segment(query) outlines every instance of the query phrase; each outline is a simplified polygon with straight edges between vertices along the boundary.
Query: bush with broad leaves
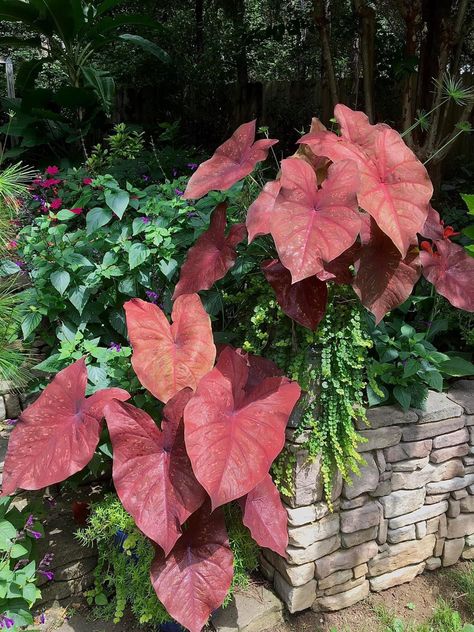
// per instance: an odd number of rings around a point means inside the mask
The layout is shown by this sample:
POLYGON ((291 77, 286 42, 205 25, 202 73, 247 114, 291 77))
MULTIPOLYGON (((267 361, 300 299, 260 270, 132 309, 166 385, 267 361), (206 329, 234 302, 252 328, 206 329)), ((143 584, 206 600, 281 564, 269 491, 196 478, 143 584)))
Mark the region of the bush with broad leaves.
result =
MULTIPOLYGON (((190 250, 175 291, 171 325, 159 306, 134 298, 125 305, 128 331, 133 350, 132 363, 140 383, 165 404, 160 428, 148 414, 127 403, 128 394, 120 389, 107 389, 85 398, 87 371, 82 359, 60 372, 35 403, 23 413, 12 434, 4 468, 3 495, 18 489, 35 489, 60 481, 86 465, 98 443, 101 420, 105 416, 113 444, 113 477, 119 498, 140 529, 156 544, 156 555, 151 567, 151 581, 160 600, 172 616, 193 632, 198 632, 225 597, 232 580, 232 558, 221 506, 235 500, 241 505, 243 520, 257 543, 285 556, 287 541, 286 513, 268 471, 284 444, 287 421, 300 395, 300 387, 283 376, 273 363, 226 346, 217 355, 209 319, 196 292, 208 289, 234 266, 237 244, 245 237, 245 225, 234 225, 226 236, 226 206, 217 206, 209 228, 190 250)), ((282 161, 279 179, 267 184, 248 210, 247 225, 250 240, 271 233, 280 259, 262 262, 262 271, 275 292, 282 310, 300 324, 315 330, 325 313, 328 283, 349 284, 379 322, 386 313, 407 299, 421 273, 455 306, 474 312, 474 260, 453 242, 430 203, 433 188, 424 167, 394 130, 383 124, 371 125, 364 114, 339 105, 334 113, 340 126, 340 135, 327 131, 316 118, 295 155, 282 161)), ((255 141, 255 121, 241 126, 192 176, 183 197, 193 200, 213 190, 223 191, 251 173, 257 163, 265 159, 274 140, 255 141)))

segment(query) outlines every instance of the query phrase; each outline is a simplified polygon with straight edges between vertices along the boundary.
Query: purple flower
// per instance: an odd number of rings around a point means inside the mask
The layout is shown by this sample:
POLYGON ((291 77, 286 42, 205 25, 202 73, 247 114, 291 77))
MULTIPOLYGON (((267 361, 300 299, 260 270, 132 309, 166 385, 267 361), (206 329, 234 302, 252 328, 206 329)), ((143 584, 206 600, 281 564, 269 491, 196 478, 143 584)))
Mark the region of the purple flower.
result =
POLYGON ((172 175, 175 179, 177 177, 178 173, 177 169, 175 168, 174 167, 172 171, 172 175))
POLYGON ((188 212, 187 215, 188 218, 196 217, 199 215, 195 212, 188 212))
POLYGON ((39 574, 40 574, 48 580, 46 581, 52 581, 54 578, 54 574, 52 571, 48 571, 38 570, 39 574))
POLYGON ((15 621, 4 614, 0 615, 0 628, 4 628, 9 629, 15 626, 15 621))
POLYGON ((54 558, 54 553, 46 553, 40 562, 37 569, 42 570, 47 569, 51 564, 54 558))
POLYGON ((15 426, 17 424, 18 420, 19 419, 6 419, 5 422, 6 425, 11 426, 15 426))
POLYGON ((113 351, 120 352, 121 350, 121 346, 119 343, 111 342, 110 346, 109 344, 109 349, 113 351))
POLYGON ((23 528, 27 529, 33 525, 34 519, 34 515, 32 514, 30 514, 25 524, 25 527, 23 528))
POLYGON ((57 503, 56 504, 56 500, 52 497, 50 496, 48 496, 44 498, 44 503, 48 505, 51 508, 55 507, 57 503))
POLYGON ((29 563, 29 560, 27 559, 21 559, 15 564, 14 571, 16 571, 25 566, 29 563))
POLYGON ((198 165, 197 163, 187 163, 187 167, 193 171, 197 169, 198 165))
POLYGON ((14 262, 19 268, 24 269, 26 267, 26 263, 24 261, 20 260, 15 260, 14 262))
POLYGON ((181 196, 184 194, 184 191, 181 190, 177 188, 175 188, 175 191, 176 195, 181 196))
POLYGON ((156 304, 159 297, 159 294, 153 291, 149 290, 148 289, 145 293, 148 298, 152 303, 156 304))
POLYGON ((28 534, 29 535, 35 539, 39 539, 43 537, 41 533, 37 531, 30 529, 26 529, 26 531, 28 534))
POLYGON ((46 622, 46 616, 44 612, 39 616, 39 623, 41 624, 45 624, 46 622))
POLYGON ((148 217, 144 216, 145 217, 141 217, 142 222, 145 224, 149 224, 151 221, 152 220, 148 217))
POLYGON ((142 178, 145 182, 148 182, 150 180, 150 176, 145 174, 144 175, 143 173, 142 178))

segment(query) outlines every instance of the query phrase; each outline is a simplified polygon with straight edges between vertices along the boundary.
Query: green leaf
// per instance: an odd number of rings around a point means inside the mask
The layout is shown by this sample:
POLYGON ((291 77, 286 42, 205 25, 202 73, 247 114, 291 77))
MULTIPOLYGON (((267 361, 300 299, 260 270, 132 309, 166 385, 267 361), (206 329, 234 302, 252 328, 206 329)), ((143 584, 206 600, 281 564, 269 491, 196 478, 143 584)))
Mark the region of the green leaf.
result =
POLYGON ((79 253, 73 253, 69 252, 63 257, 71 266, 80 267, 89 267, 93 268, 94 264, 88 259, 79 253))
POLYGON ((69 300, 74 306, 81 315, 88 301, 90 294, 88 288, 82 285, 73 289, 69 294, 69 300))
POLYGON ((134 269, 146 260, 150 256, 151 252, 144 244, 140 243, 133 243, 129 251, 129 264, 130 270, 134 269))
POLYGON ((168 280, 172 279, 177 269, 178 265, 177 261, 173 259, 168 260, 170 261, 161 260, 158 265, 159 269, 168 280))
POLYGON ((10 557, 14 559, 16 559, 24 557, 28 555, 29 551, 25 547, 18 543, 15 543, 11 549, 10 553, 10 557))
POLYGON ((86 82, 92 89, 105 113, 110 116, 113 108, 115 95, 115 83, 113 77, 106 71, 95 68, 91 66, 86 67, 82 67, 82 72, 86 82))
POLYGON ((99 207, 95 207, 88 212, 86 218, 86 226, 87 234, 89 235, 93 233, 101 227, 106 225, 112 218, 112 212, 106 209, 99 207))
POLYGON ((67 209, 61 209, 56 215, 57 219, 63 221, 68 221, 78 216, 67 209))
POLYGON ((469 237, 469 238, 474 239, 474 225, 472 225, 467 227, 462 230, 463 234, 464 234, 469 237))
POLYGON ((123 279, 119 282, 118 288, 119 292, 128 296, 135 297, 137 294, 137 285, 135 277, 128 276, 123 279))
POLYGON ((121 220, 129 204, 130 196, 128 192, 120 189, 121 190, 107 190, 105 194, 105 200, 110 209, 120 218, 121 220))
POLYGON ((149 40, 138 35, 132 34, 123 34, 119 36, 119 39, 138 46, 164 63, 169 63, 170 59, 169 55, 161 48, 149 40))
POLYGON ((0 263, 0 277, 8 276, 19 273, 21 269, 18 265, 11 261, 6 260, 1 262, 0 263))
POLYGON ((30 605, 30 606, 34 604, 37 598, 37 592, 38 592, 36 587, 33 583, 29 583, 25 585, 22 592, 22 596, 30 605))
POLYGON ((108 603, 108 601, 106 596, 103 592, 95 596, 95 601, 96 605, 103 606, 107 605, 108 603))
POLYGON ((461 194, 461 196, 466 205, 468 209, 468 213, 474 215, 474 194, 461 194))
POLYGON ((61 295, 63 295, 70 283, 71 279, 70 275, 67 271, 63 270, 59 270, 54 272, 50 275, 50 279, 53 286, 61 295))
POLYGON ((37 370, 48 373, 55 373, 62 369, 64 365, 64 361, 61 358, 61 354, 53 354, 43 361, 35 366, 35 370, 37 370))
POLYGON ((7 520, 0 520, 0 550, 5 551, 9 549, 11 545, 12 540, 16 539, 18 533, 16 528, 7 520))
POLYGON ((411 399, 411 394, 408 388, 400 386, 395 386, 393 390, 393 394, 396 400, 405 411, 410 407, 411 399))
POLYGON ((406 378, 410 377, 416 374, 421 368, 421 363, 414 359, 409 359, 406 363, 403 369, 403 377, 406 378))
POLYGON ((436 371, 425 371, 425 373, 423 374, 425 382, 432 388, 438 391, 442 391, 443 385, 443 378, 440 372, 436 371))
POLYGON ((109 317, 109 321, 112 327, 120 334, 124 337, 128 336, 127 335, 127 330, 126 323, 125 314, 123 310, 119 311, 115 311, 111 313, 109 317))
POLYGON ((40 324, 42 320, 42 315, 38 312, 28 312, 23 320, 21 324, 22 333, 25 340, 37 329, 40 324))
POLYGON ((33 88, 37 78, 42 69, 44 64, 48 60, 45 58, 41 59, 34 59, 24 62, 19 69, 16 78, 16 84, 18 88, 22 93, 33 88))
POLYGON ((460 357, 453 357, 440 364, 439 368, 442 373, 455 377, 470 376, 474 375, 474 364, 460 357))

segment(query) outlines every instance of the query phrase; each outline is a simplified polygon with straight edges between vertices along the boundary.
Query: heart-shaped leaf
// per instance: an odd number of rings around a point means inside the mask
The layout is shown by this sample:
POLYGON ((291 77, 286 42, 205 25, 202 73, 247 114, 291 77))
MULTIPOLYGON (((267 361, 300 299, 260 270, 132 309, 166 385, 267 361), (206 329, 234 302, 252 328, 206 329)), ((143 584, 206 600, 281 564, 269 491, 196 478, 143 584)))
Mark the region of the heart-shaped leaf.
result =
POLYGON ((270 217, 272 234, 281 262, 291 273, 293 283, 315 275, 324 269, 323 262, 331 262, 354 243, 360 230, 360 219, 357 204, 356 194, 359 184, 357 165, 352 161, 344 161, 329 168, 328 178, 324 181, 321 189, 317 189, 316 174, 307 162, 294 157, 282 161, 281 189, 270 217))
POLYGON ((422 230, 428 213, 428 204, 434 191, 426 169, 411 150, 406 146, 399 134, 388 126, 380 124, 371 127, 363 113, 353 111, 343 105, 336 105, 335 116, 341 126, 342 137, 326 131, 311 133, 302 137, 299 142, 309 145, 317 154, 326 156, 336 163, 342 160, 350 159, 356 162, 360 176, 360 186, 357 193, 359 205, 373 217, 382 231, 390 237, 402 255, 406 256, 414 235, 422 230))
POLYGON ((269 139, 255 140, 256 121, 254 120, 240 126, 226 142, 219 146, 212 157, 200 165, 190 179, 183 197, 185 199, 196 199, 202 197, 212 190, 218 190, 223 191, 228 189, 235 183, 250 174, 254 169, 257 163, 266 159, 270 147, 277 143, 277 140, 269 139))
POLYGON ((117 401, 111 403, 106 407, 105 414, 113 446, 113 479, 119 497, 125 509, 131 514, 140 530, 152 540, 161 546, 167 556, 181 535, 180 527, 204 502, 206 495, 194 476, 184 443, 182 416, 184 407, 193 393, 190 389, 183 389, 166 405, 161 431, 147 413, 130 405, 117 401))
POLYGON ((275 292, 278 303, 285 314, 308 329, 315 330, 324 316, 326 310, 328 293, 326 283, 313 276, 291 284, 291 273, 276 259, 262 263, 262 271, 275 292))
POLYGON ((105 405, 113 399, 124 401, 130 398, 128 393, 122 389, 114 388, 98 391, 86 400, 87 370, 84 359, 80 359, 58 373, 39 398, 22 413, 10 436, 3 474, 2 495, 12 494, 17 489, 36 490, 62 481, 85 467, 91 460, 99 440, 102 419, 105 405))
POLYGON ((232 226, 227 237, 225 236, 227 204, 220 204, 212 214, 209 229, 202 234, 188 252, 186 260, 181 269, 180 278, 173 295, 173 299, 184 294, 190 294, 210 288, 216 281, 224 277, 229 269, 234 266, 237 256, 236 247, 244 238, 246 234, 245 224, 237 224, 232 226))
POLYGON ((239 500, 243 515, 243 522, 249 529, 253 538, 259 546, 271 549, 281 556, 286 558, 286 549, 288 545, 288 523, 287 513, 282 504, 279 493, 268 473, 261 482, 243 498, 239 500))
POLYGON ((166 402, 182 389, 188 387, 194 390, 202 377, 213 367, 216 353, 209 316, 205 311, 198 295, 191 294, 178 297, 173 305, 172 318, 173 322, 171 326, 164 313, 158 306, 140 299, 133 299, 125 304, 126 317, 129 336, 133 350, 132 365, 142 385, 161 401, 166 402))
POLYGON ((249 371, 246 358, 228 346, 221 353, 215 368, 201 379, 194 395, 187 404, 184 414, 186 447, 196 476, 211 498, 213 508, 243 496, 256 486, 267 474, 271 464, 283 447, 285 440, 285 430, 288 419, 300 395, 300 386, 283 377, 268 377, 249 392, 245 392, 249 371))
POLYGON ((281 182, 279 180, 267 182, 257 198, 249 207, 247 212, 246 225, 248 232, 248 240, 249 244, 254 240, 256 236, 270 234, 270 218, 274 208, 275 202, 281 187, 281 182))
POLYGON ((223 603, 231 584, 233 575, 233 557, 226 530, 223 510, 219 509, 210 514, 207 502, 201 509, 190 518, 186 530, 167 558, 159 549, 151 566, 151 581, 159 600, 163 604, 170 615, 191 632, 200 632, 206 623, 211 613, 223 603))

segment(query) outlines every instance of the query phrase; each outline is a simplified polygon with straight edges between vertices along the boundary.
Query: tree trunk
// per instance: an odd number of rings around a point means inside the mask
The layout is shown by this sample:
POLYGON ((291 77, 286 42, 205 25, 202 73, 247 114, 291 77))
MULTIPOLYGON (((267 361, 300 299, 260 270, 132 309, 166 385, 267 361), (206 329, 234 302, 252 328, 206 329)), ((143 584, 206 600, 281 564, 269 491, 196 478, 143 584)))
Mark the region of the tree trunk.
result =
POLYGON ((324 76, 322 84, 327 83, 330 97, 332 111, 339 100, 337 86, 330 44, 330 29, 329 6, 328 0, 313 0, 313 12, 315 24, 319 31, 321 44, 322 63, 324 76))
POLYGON ((198 61, 202 56, 204 45, 204 0, 195 0, 195 36, 196 54, 198 61))
POLYGON ((375 12, 371 7, 366 4, 365 0, 353 0, 355 10, 359 20, 361 39, 361 52, 363 72, 364 103, 365 107, 365 111, 371 123, 374 123, 374 60, 375 20, 375 12))

